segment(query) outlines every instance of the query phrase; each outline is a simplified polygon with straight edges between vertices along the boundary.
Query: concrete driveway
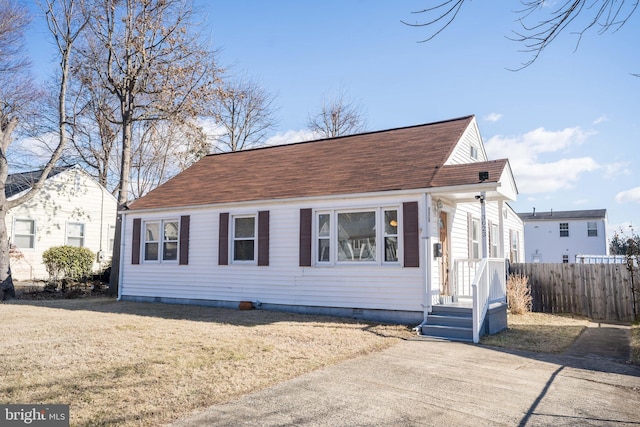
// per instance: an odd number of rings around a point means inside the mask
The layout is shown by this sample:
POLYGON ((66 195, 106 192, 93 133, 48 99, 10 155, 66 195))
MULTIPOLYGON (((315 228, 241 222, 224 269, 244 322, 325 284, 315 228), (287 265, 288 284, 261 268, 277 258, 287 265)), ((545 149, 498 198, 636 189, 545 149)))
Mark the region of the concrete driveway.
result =
MULTIPOLYGON (((188 419, 174 423, 175 427, 210 426, 511 426, 640 426, 640 367, 627 364, 606 356, 583 354, 576 356, 569 352, 561 356, 509 351, 469 344, 417 338, 402 342, 386 350, 355 359, 305 375, 223 405, 217 405, 188 419)), ((605 337, 604 331, 594 331, 605 337)))

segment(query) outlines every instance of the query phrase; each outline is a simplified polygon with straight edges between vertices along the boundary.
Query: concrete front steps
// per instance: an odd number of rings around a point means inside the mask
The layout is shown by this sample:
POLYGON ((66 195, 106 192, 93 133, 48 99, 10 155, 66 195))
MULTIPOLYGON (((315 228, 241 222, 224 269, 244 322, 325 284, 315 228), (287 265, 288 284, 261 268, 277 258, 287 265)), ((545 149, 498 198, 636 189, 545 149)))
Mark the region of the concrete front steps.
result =
POLYGON ((473 342, 473 329, 472 308, 467 306, 453 305, 434 305, 431 312, 427 317, 427 322, 421 328, 420 335, 424 336, 440 338, 457 341, 473 342))

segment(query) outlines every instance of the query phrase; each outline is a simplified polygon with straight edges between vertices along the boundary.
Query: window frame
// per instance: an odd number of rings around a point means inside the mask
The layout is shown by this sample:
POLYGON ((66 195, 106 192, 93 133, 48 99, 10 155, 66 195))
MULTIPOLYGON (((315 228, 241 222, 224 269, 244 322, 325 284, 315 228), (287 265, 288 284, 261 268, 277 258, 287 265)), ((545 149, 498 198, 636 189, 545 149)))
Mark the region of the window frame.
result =
POLYGON ((598 237, 598 223, 595 221, 588 221, 587 224, 587 237, 598 237), (593 227, 590 226, 593 225, 593 227))
POLYGON ((230 222, 229 244, 230 260, 232 264, 247 265, 257 265, 258 251, 258 216, 256 212, 251 214, 237 214, 231 215, 230 222), (253 219, 253 237, 236 237, 236 220, 241 219, 246 219, 249 218, 253 219), (252 259, 236 259, 236 241, 253 241, 253 255, 252 259))
POLYGON ((12 242, 15 247, 21 250, 34 250, 36 241, 36 233, 37 229, 36 224, 36 219, 20 218, 14 218, 13 228, 12 229, 13 235, 12 242), (15 232, 17 228, 15 224, 19 222, 30 222, 32 226, 32 234, 21 234, 15 232), (17 236, 24 237, 29 236, 32 244, 28 247, 22 247, 18 246, 16 238, 17 236))
POLYGON ((480 219, 475 217, 471 217, 470 231, 469 240, 471 246, 470 251, 471 259, 478 260, 482 258, 481 247, 481 223, 480 219), (475 239, 474 238, 474 233, 476 234, 475 239))
POLYGON ((313 211, 312 224, 312 265, 321 267, 374 265, 381 266, 401 266, 403 245, 402 241, 403 237, 401 216, 402 212, 401 205, 386 205, 384 206, 367 206, 352 208, 319 209, 313 211), (359 260, 354 259, 344 260, 339 260, 338 251, 338 219, 340 214, 357 213, 366 213, 373 212, 375 216, 375 255, 373 259, 359 260), (387 233, 384 222, 386 212, 396 211, 396 233, 387 233), (386 245, 387 239, 396 238, 396 260, 386 261, 386 245), (329 234, 320 234, 320 217, 328 214, 329 234), (320 242, 328 240, 328 244, 322 248, 328 248, 329 256, 321 261, 320 242))
POLYGON ((569 227, 569 223, 567 222, 562 222, 560 223, 559 224, 559 237, 570 237, 569 227))
POLYGON ((490 230, 490 239, 491 243, 490 248, 491 253, 489 257, 498 258, 499 246, 499 225, 495 223, 491 223, 489 228, 490 230))
POLYGON ((569 255, 564 254, 563 256, 562 254, 562 263, 564 264, 568 264, 569 262, 569 255))
POLYGON ((71 246, 77 246, 70 243, 69 239, 80 239, 80 245, 76 247, 85 247, 86 231, 86 223, 68 221, 66 224, 66 245, 71 246), (81 236, 70 236, 71 227, 70 226, 74 225, 81 225, 81 236))
POLYGON ((154 219, 142 221, 141 228, 141 240, 140 244, 141 258, 142 263, 158 264, 163 263, 178 263, 180 250, 180 220, 175 218, 166 218, 162 219, 154 219), (177 223, 177 232, 175 240, 167 240, 165 233, 165 225, 171 223, 177 223), (165 243, 176 243, 175 255, 176 253, 175 259, 165 259, 165 243), (147 240, 147 227, 154 224, 158 226, 158 235, 156 240, 147 240), (157 250, 157 257, 152 259, 147 259, 147 246, 152 244, 156 246, 157 250))

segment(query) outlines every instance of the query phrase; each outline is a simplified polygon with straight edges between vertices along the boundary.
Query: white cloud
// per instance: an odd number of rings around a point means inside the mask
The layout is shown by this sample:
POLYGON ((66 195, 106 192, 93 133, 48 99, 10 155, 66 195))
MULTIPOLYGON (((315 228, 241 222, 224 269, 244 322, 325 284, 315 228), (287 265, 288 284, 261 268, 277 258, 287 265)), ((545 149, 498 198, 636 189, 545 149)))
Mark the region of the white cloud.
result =
POLYGON ((556 161, 546 162, 539 161, 539 155, 561 151, 567 151, 572 147, 582 144, 593 132, 583 131, 579 126, 556 131, 548 131, 543 128, 539 128, 519 136, 514 137, 494 136, 485 143, 486 150, 490 158, 509 158, 520 193, 541 193, 573 188, 582 173, 595 171, 601 167, 592 157, 564 158, 556 161))
POLYGON ((605 122, 609 120, 607 116, 601 116, 594 120, 593 124, 596 125, 605 122))
POLYGON ((603 165, 602 164, 603 170, 603 177, 606 179, 612 179, 617 176, 622 175, 627 176, 633 174, 629 168, 630 162, 615 162, 603 165))
POLYGON ((618 193, 615 197, 616 202, 620 203, 624 203, 633 202, 640 204, 640 187, 636 187, 631 189, 618 193))
POLYGON ((282 145, 292 143, 312 140, 318 137, 312 132, 308 130, 290 130, 283 133, 279 133, 267 139, 265 145, 270 146, 278 145, 282 145))
POLYGON ((502 114, 498 113, 490 113, 489 115, 485 116, 484 120, 487 121, 492 122, 496 122, 500 120, 503 116, 502 114))

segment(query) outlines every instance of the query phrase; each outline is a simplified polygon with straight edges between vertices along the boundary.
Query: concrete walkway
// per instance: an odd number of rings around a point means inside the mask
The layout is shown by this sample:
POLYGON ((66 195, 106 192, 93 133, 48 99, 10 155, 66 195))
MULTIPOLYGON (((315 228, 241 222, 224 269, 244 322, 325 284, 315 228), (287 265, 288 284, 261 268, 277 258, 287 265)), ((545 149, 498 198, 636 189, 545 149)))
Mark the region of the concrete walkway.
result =
POLYGON ((564 355, 550 355, 505 350, 477 345, 419 338, 402 342, 384 351, 347 361, 294 379, 223 405, 216 405, 190 418, 175 423, 173 427, 218 426, 527 426, 640 426, 640 367, 627 364, 629 353, 629 329, 621 326, 596 324, 584 332, 564 355))

